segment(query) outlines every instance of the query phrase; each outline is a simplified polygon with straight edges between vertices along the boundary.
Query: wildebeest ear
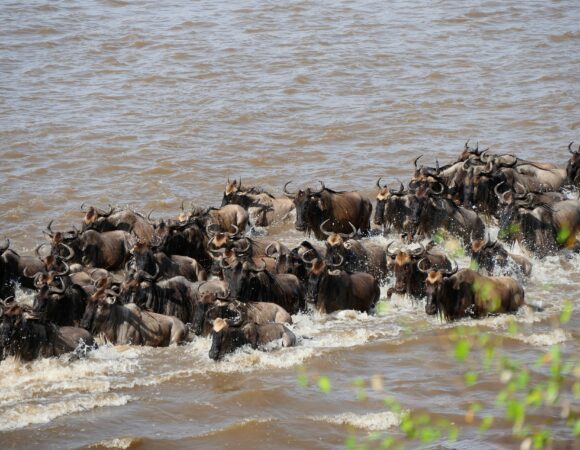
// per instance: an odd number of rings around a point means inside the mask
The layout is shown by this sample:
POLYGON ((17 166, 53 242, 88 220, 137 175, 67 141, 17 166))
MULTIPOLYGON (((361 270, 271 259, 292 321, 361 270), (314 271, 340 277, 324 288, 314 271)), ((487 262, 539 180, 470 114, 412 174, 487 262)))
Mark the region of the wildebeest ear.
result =
POLYGON ((84 220, 85 224, 88 224, 86 225, 93 223, 98 217, 98 215, 94 207, 90 207, 88 211, 86 212, 84 220))

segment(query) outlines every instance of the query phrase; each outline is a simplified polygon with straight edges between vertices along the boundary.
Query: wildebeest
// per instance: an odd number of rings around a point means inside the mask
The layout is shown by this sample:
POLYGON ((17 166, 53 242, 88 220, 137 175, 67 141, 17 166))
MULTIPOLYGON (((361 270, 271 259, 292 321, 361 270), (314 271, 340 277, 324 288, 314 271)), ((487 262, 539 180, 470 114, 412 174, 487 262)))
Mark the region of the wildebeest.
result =
POLYGON ((208 245, 209 237, 202 221, 197 218, 192 218, 184 222, 160 221, 156 227, 156 232, 161 243, 156 246, 156 250, 163 252, 168 256, 177 255, 187 256, 193 258, 202 265, 207 272, 210 269, 212 261, 211 257, 208 251, 208 245))
POLYGON ((174 277, 166 280, 157 281, 154 277, 146 272, 139 270, 127 272, 125 279, 121 285, 120 294, 120 298, 123 303, 134 303, 141 307, 159 314, 174 316, 185 323, 192 322, 194 314, 196 297, 198 288, 198 284, 189 281, 181 276, 174 277))
POLYGON ((0 316, 0 359, 10 356, 14 356, 24 361, 30 361, 40 357, 48 357, 59 356, 65 353, 71 352, 83 345, 87 348, 95 346, 94 340, 90 333, 80 328, 70 327, 59 327, 53 324, 40 320, 30 307, 15 302, 0 305, 1 318, 0 316))
POLYGON ((451 269, 451 264, 445 253, 437 253, 427 249, 421 244, 415 249, 405 248, 391 251, 392 241, 387 246, 386 250, 389 260, 389 267, 395 278, 395 285, 387 290, 387 297, 391 297, 393 293, 401 294, 406 294, 416 298, 419 298, 425 295, 425 280, 426 276, 425 269, 432 268, 451 269))
POLYGON ((577 236, 580 231, 580 200, 566 200, 549 204, 542 204, 538 206, 529 205, 518 202, 506 205, 501 212, 499 224, 500 228, 499 238, 510 243, 517 239, 522 247, 540 257, 555 253, 562 248, 575 248, 577 236))
POLYGON ((352 225, 363 234, 367 234, 370 230, 370 219, 372 211, 372 205, 369 199, 356 192, 338 192, 326 188, 323 182, 320 182, 322 187, 319 191, 313 191, 309 188, 293 193, 287 191, 287 186, 291 182, 287 182, 284 187, 285 194, 292 199, 296 208, 296 217, 295 228, 299 231, 303 231, 309 234, 313 232, 316 238, 320 240, 325 239, 325 235, 320 231, 320 224, 329 219, 327 227, 329 231, 337 233, 350 233, 352 225))
POLYGON ((383 226, 385 233, 392 229, 397 232, 402 232, 404 227, 405 219, 410 215, 410 207, 408 193, 404 188, 402 182, 398 191, 389 188, 387 185, 381 186, 380 183, 381 178, 378 178, 377 185, 379 191, 376 198, 376 208, 374 218, 374 224, 383 226))
POLYGON ((104 335, 107 340, 114 344, 124 344, 143 345, 159 347, 183 343, 187 335, 185 325, 178 318, 143 310, 135 304, 122 305, 118 302, 114 292, 112 297, 108 296, 106 290, 99 290, 90 299, 81 323, 82 327, 88 330, 94 335, 104 335))
POLYGON ((237 261, 223 270, 224 279, 227 283, 231 294, 231 298, 245 302, 252 301, 263 301, 276 303, 292 314, 296 313, 305 306, 304 299, 304 290, 301 283, 295 275, 291 274, 273 274, 266 270, 264 262, 260 268, 253 266, 249 261, 244 262, 237 261))
POLYGON ((248 210, 251 218, 255 226, 267 226, 285 220, 295 208, 292 200, 285 198, 278 198, 267 192, 255 187, 242 187, 241 181, 235 180, 231 181, 227 179, 221 206, 223 207, 228 204, 237 204, 248 210))
MULTIPOLYGON (((6 238, 0 248, 0 298, 4 298, 14 296, 14 282, 20 282, 24 287, 34 288, 32 280, 28 274, 33 274, 46 271, 48 260, 43 261, 38 253, 39 246, 36 250, 37 256, 22 256, 10 248, 10 240, 6 238)), ((56 262, 53 257, 51 265, 56 262)))
POLYGON ((571 142, 568 147, 568 149, 571 154, 570 160, 569 160, 566 168, 567 182, 569 184, 580 188, 580 145, 577 150, 573 150, 572 147, 573 142, 571 142))
POLYGON ((339 256, 343 262, 342 269, 348 272, 367 272, 380 281, 384 280, 387 275, 387 262, 385 249, 381 245, 352 239, 356 233, 353 225, 353 232, 349 234, 328 232, 324 228, 326 221, 320 225, 320 229, 323 234, 327 235, 325 260, 330 262, 336 261, 339 256))
POLYGON ((449 321, 467 317, 479 318, 491 314, 514 312, 525 303, 524 291, 521 285, 513 278, 505 277, 491 277, 482 275, 470 269, 464 269, 458 270, 456 265, 452 271, 446 271, 436 270, 430 271, 425 281, 427 296, 427 301, 425 310, 428 315, 433 315, 437 314, 449 321))
POLYGON ((460 239, 467 247, 473 239, 483 239, 485 235, 485 226, 482 220, 475 211, 456 205, 451 199, 439 196, 445 186, 441 185, 441 191, 434 192, 431 188, 419 189, 415 195, 411 196, 411 210, 405 227, 408 232, 408 236, 412 239, 418 237, 431 237, 440 229, 446 230, 460 239))
POLYGON ((162 279, 171 278, 175 276, 182 276, 191 281, 202 281, 207 278, 205 270, 195 259, 180 255, 167 256, 164 252, 154 252, 146 243, 138 242, 134 244, 131 250, 133 257, 133 265, 136 270, 142 270, 152 275, 158 279, 162 279))
POLYGON ((85 310, 86 304, 88 298, 87 291, 80 286, 72 283, 68 275, 50 272, 47 274, 39 273, 34 277, 35 281, 35 286, 40 289, 35 296, 33 306, 34 310, 42 319, 56 324, 60 326, 77 326, 82 318, 85 310))
POLYGON ((248 224, 249 216, 247 211, 239 205, 235 204, 230 204, 219 208, 211 207, 206 208, 194 207, 188 212, 182 211, 179 217, 179 221, 187 221, 193 219, 197 219, 208 231, 216 232, 220 231, 225 232, 229 232, 234 231, 234 235, 244 232, 248 224))
MULTIPOLYGON (((367 273, 357 272, 351 274, 336 268, 332 269, 324 261, 316 259, 312 263, 309 273, 306 298, 308 302, 314 303, 316 310, 322 313, 331 313, 339 310, 350 309, 367 312, 378 302, 380 295, 380 289, 377 280, 367 273)), ((333 266, 341 266, 340 261, 333 266)))
POLYGON ((254 323, 246 323, 237 327, 230 326, 227 320, 219 318, 214 321, 212 333, 212 345, 209 352, 209 357, 216 361, 223 358, 226 354, 234 352, 238 348, 248 344, 254 349, 281 338, 283 347, 295 346, 296 342, 296 337, 293 332, 283 325, 278 323, 269 323, 258 325, 254 323))
POLYGON ((80 207, 85 213, 81 231, 85 231, 91 229, 99 232, 114 231, 125 231, 134 234, 141 241, 150 244, 156 239, 154 226, 150 221, 140 214, 128 209, 117 211, 111 206, 108 212, 92 206, 85 211, 84 204, 80 207))
POLYGON ((517 275, 530 276, 532 269, 532 263, 526 257, 508 252, 501 243, 496 240, 492 241, 489 237, 484 240, 474 240, 472 243, 472 252, 471 256, 476 265, 478 271, 484 270, 490 275, 494 274, 496 267, 500 269, 503 275, 517 275))

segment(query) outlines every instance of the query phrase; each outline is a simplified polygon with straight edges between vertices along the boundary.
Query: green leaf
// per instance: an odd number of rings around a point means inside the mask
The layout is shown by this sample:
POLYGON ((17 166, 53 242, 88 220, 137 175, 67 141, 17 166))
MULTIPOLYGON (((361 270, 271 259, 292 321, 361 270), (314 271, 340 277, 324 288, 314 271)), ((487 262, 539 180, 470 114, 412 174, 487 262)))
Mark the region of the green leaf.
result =
POLYGON ((331 383, 328 377, 324 376, 320 376, 318 380, 318 385, 320 389, 323 393, 329 393, 331 390, 331 383))
POLYGON ((513 428, 516 433, 520 431, 523 425, 525 417, 525 405, 517 400, 509 400, 507 406, 506 410, 506 414, 507 418, 513 421, 513 428))
POLYGON ((548 442, 550 438, 550 434, 549 430, 541 430, 537 432, 532 436, 532 438, 533 444, 535 449, 543 449, 546 445, 548 442))
POLYGON ((575 423, 574 424, 573 431, 573 435, 575 436, 579 436, 580 434, 580 419, 576 419, 575 423))
POLYGON ((448 434, 448 439, 449 441, 454 442, 458 439, 459 433, 459 428, 455 426, 451 425, 448 434))
POLYGON ((518 327, 516 323, 513 319, 511 319, 508 324, 508 333, 513 336, 513 335, 517 334, 518 330, 518 327))
POLYGON ((527 404, 536 407, 540 407, 542 404, 543 397, 543 393, 542 386, 536 386, 529 392, 526 398, 526 400, 527 404))
POLYGON ((573 311, 573 304, 570 300, 566 300, 564 303, 564 307, 562 312, 560 316, 560 323, 563 324, 567 323, 570 319, 573 311))
POLYGON ((439 430, 435 428, 431 427, 424 427, 420 429, 419 434, 419 438, 422 442, 427 443, 432 442, 440 438, 441 434, 439 430))
POLYGON ((358 448, 358 444, 356 436, 350 435, 345 439, 345 445, 346 449, 351 450, 355 450, 358 448))
POLYGON ((517 389, 520 390, 526 389, 528 385, 529 379, 529 374, 527 370, 523 370, 518 373, 514 383, 517 389))
POLYGON ((490 415, 486 415, 482 420, 479 427, 480 431, 482 431, 483 432, 488 430, 492 425, 494 421, 494 418, 490 415))
POLYGON ((381 444, 381 448, 388 449, 395 443, 395 438, 392 436, 386 436, 388 437, 384 438, 381 444))
POLYGON ((560 386, 559 382, 553 381, 549 381, 545 393, 545 399, 547 404, 551 405, 555 404, 559 396, 560 386))
POLYGON ((470 351, 470 343, 466 340, 462 340, 458 341, 455 347, 455 357, 458 361, 463 362, 467 357, 470 351))
POLYGON ((477 373, 473 371, 469 371, 464 374, 464 380, 465 384, 469 387, 474 385, 477 381, 478 377, 477 373))

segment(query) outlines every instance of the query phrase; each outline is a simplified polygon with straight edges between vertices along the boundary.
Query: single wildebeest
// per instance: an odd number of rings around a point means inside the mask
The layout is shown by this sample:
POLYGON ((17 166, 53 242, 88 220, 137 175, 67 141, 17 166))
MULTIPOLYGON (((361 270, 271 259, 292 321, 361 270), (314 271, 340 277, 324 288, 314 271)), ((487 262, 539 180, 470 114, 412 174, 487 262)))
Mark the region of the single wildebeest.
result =
POLYGON ((5 239, 4 243, 0 245, 0 298, 14 296, 14 283, 19 282, 24 286, 30 288, 34 288, 33 282, 29 274, 35 274, 39 272, 46 272, 47 267, 53 268, 53 264, 57 263, 56 259, 42 260, 38 252, 39 246, 35 250, 37 256, 22 256, 10 248, 10 239, 5 239))
POLYGON ((135 304, 123 305, 117 302, 117 298, 115 293, 99 290, 90 298, 80 326, 90 331, 94 335, 102 335, 113 344, 128 344, 160 347, 183 343, 186 337, 186 328, 182 321, 175 317, 151 312, 143 310, 135 304), (106 296, 109 292, 113 297, 106 296))
POLYGON ((243 263, 239 261, 237 261, 223 270, 224 279, 227 283, 231 294, 231 298, 245 302, 252 301, 264 301, 276 303, 281 306, 290 313, 294 314, 305 307, 304 298, 304 290, 301 283, 295 275, 289 274, 273 274, 267 271, 264 262, 259 269, 247 261, 243 263))
POLYGON ((51 357, 74 351, 80 346, 95 347, 94 339, 85 329, 71 327, 60 327, 40 320, 29 306, 16 303, 0 304, 0 341, 1 359, 11 355, 24 361, 30 361, 40 357, 51 357))
POLYGON ((244 232, 248 224, 249 216, 247 211, 239 205, 231 204, 233 205, 226 205, 220 208, 211 207, 207 208, 194 207, 188 214, 184 210, 179 217, 179 221, 185 221, 193 219, 198 219, 208 232, 227 232, 234 231, 234 235, 244 232))
POLYGON ((206 273, 204 269, 195 259, 180 255, 167 256, 164 252, 155 252, 145 243, 141 242, 137 242, 132 248, 133 261, 128 263, 129 266, 133 266, 136 270, 142 270, 152 275, 157 279, 166 279, 178 276, 182 276, 191 281, 203 281, 207 279, 206 273))
POLYGON ((327 230, 338 233, 350 233, 352 225, 363 234, 367 234, 370 230, 370 219, 372 211, 372 205, 369 199, 356 192, 339 192, 327 189, 321 181, 322 188, 318 191, 313 191, 309 188, 293 193, 287 192, 287 186, 291 182, 287 182, 284 187, 285 194, 292 199, 296 208, 296 217, 295 228, 299 231, 303 231, 309 234, 313 232, 317 239, 324 240, 325 236, 320 230, 320 224, 329 219, 327 230))
POLYGON ((134 303, 141 307, 159 314, 174 316, 185 323, 190 323, 193 319, 196 299, 198 287, 198 283, 193 283, 181 276, 174 277, 166 280, 158 281, 151 275, 143 271, 130 271, 121 285, 120 294, 120 298, 123 303, 134 303))
POLYGON ((571 156, 566 168, 567 179, 567 183, 574 186, 580 188, 580 145, 578 150, 573 150, 572 147, 573 142, 571 142, 568 147, 568 149, 572 156, 571 156))
POLYGON ((446 320, 451 321, 466 317, 480 318, 491 314, 515 312, 525 303, 524 291, 521 285, 513 278, 505 277, 492 277, 484 276, 470 269, 462 269, 458 271, 456 266, 452 271, 430 271, 425 281, 427 296, 427 301, 425 310, 428 315, 438 314, 446 320))
POLYGON ((374 224, 383 226, 385 234, 391 229, 397 232, 403 232, 405 221, 410 213, 410 204, 408 192, 404 190, 402 182, 398 191, 388 188, 388 185, 380 186, 380 177, 376 184, 379 189, 376 199, 377 200, 374 218, 374 224))
POLYGON ((248 344, 254 349, 256 349, 273 341, 281 339, 283 347, 290 347, 296 345, 296 337, 293 332, 283 325, 278 323, 269 323, 260 325, 253 323, 246 323, 237 327, 230 326, 227 320, 219 318, 214 321, 212 333, 212 345, 209 352, 209 357, 216 361, 223 358, 226 354, 234 352, 238 348, 248 344))
POLYGON ((485 271, 490 275, 494 274, 496 267, 499 268, 503 275, 516 275, 530 276, 532 269, 532 263, 526 257, 508 252, 501 243, 495 240, 491 241, 489 237, 485 240, 474 240, 472 243, 472 259, 475 263, 478 271, 485 271))
POLYGON ((228 179, 226 185, 222 201, 222 207, 228 204, 237 204, 248 210, 251 219, 254 225, 264 227, 283 221, 289 217, 291 211, 295 209, 294 204, 289 198, 278 198, 267 192, 255 187, 243 187, 240 181, 235 180, 231 181, 228 179))
POLYGON ((440 229, 446 230, 460 239, 466 247, 470 245, 471 239, 483 239, 485 235, 485 226, 482 220, 476 212, 456 205, 452 200, 440 196, 444 189, 444 185, 440 184, 440 191, 435 192, 431 188, 420 189, 412 197, 410 216, 405 227, 409 233, 409 238, 422 237, 431 237, 440 229))
MULTIPOLYGON (((314 260, 310 269, 306 297, 307 301, 315 304, 315 309, 321 313, 330 313, 340 310, 350 309, 359 311, 368 312, 378 302, 380 295, 380 289, 377 280, 369 274, 360 272, 348 273, 339 269, 331 269, 324 261, 314 260)), ((339 267, 343 262, 339 262, 332 267, 339 267)))
POLYGON ((417 249, 412 250, 406 248, 393 251, 391 249, 393 242, 390 242, 386 249, 389 261, 390 271, 394 274, 395 280, 395 285, 387 290, 387 297, 390 298, 394 292, 401 295, 406 294, 416 298, 425 296, 425 279, 427 275, 424 271, 427 267, 433 268, 438 267, 444 269, 451 269, 451 263, 445 254, 432 252, 431 249, 427 250, 421 243, 417 249))
POLYGON ((381 245, 367 242, 364 243, 360 241, 352 239, 356 233, 353 225, 353 232, 349 234, 327 232, 324 228, 326 221, 320 225, 321 232, 328 236, 326 243, 326 251, 325 260, 328 262, 336 261, 339 256, 342 257, 343 264, 341 269, 350 272, 365 272, 370 274, 380 282, 386 278, 387 274, 387 262, 385 249, 381 245))
POLYGON ((91 206, 85 212, 83 203, 81 209, 85 214, 81 230, 83 232, 90 229, 100 232, 113 231, 124 231, 135 234, 140 241, 150 244, 156 239, 154 226, 150 221, 140 214, 128 209, 117 211, 111 206, 108 212, 91 206))
POLYGON ((542 204, 536 207, 516 202, 505 207, 500 213, 500 229, 499 238, 509 243, 517 240, 523 248, 540 258, 554 253, 563 248, 574 248, 577 244, 577 236, 580 231, 580 200, 566 200, 550 204, 542 204))
POLYGON ((157 225, 156 232, 161 242, 156 248, 157 251, 161 251, 168 255, 178 255, 187 256, 195 259, 207 271, 210 269, 212 260, 208 251, 208 244, 209 238, 205 227, 198 218, 194 218, 184 222, 166 222, 162 221, 157 225))

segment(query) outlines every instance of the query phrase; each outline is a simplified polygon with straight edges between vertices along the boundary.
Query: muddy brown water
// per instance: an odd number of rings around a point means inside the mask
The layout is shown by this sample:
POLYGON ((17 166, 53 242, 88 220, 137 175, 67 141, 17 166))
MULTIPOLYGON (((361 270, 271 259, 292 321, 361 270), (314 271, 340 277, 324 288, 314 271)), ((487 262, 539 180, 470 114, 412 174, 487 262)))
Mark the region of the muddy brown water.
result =
MULTIPOLYGON (((4 0, 0 9, 0 232, 11 238, 13 248, 26 254, 42 239, 41 229, 53 218, 57 229, 80 223, 80 203, 128 205, 157 217, 175 216, 182 199, 201 205, 220 204, 225 178, 241 176, 245 184, 257 184, 277 194, 288 179, 299 185, 321 180, 334 189, 356 189, 373 196, 375 179, 409 179, 412 159, 422 153, 426 163, 454 160, 467 138, 497 152, 514 152, 524 157, 566 165, 568 141, 578 139, 580 5, 575 1, 481 2, 421 1, 164 2, 4 0)), ((92 446, 130 448, 342 448, 350 430, 362 438, 375 431, 396 433, 398 416, 385 410, 381 398, 394 395, 405 408, 447 418, 462 426, 458 442, 442 442, 442 448, 483 449, 518 448, 508 423, 498 419, 491 430, 482 434, 463 420, 467 403, 478 399, 499 417, 494 401, 500 383, 489 374, 467 390, 460 381, 463 368, 450 357, 449 326, 425 316, 422 305, 396 296, 386 310, 376 315, 343 312, 329 317, 296 316, 293 328, 303 339, 298 347, 264 353, 244 350, 217 364, 208 360, 209 339, 200 339, 184 347, 164 349, 104 346, 84 361, 44 360, 25 365, 11 360, 0 363, 0 448, 87 448, 92 446), (385 390, 358 402, 351 381, 380 376, 385 390), (322 374, 330 376, 333 391, 325 396, 315 385, 299 386, 300 366, 312 377, 322 374)), ((508 337, 507 317, 483 319, 478 329, 505 337, 504 351, 529 363, 554 344, 561 343, 566 355, 578 359, 578 313, 567 328, 554 325, 565 297, 579 304, 580 257, 537 260, 526 290, 528 301, 545 305, 544 313, 517 313, 518 334, 508 337)), ((291 243, 302 237, 288 224, 270 230, 270 235, 291 243)), ((571 444, 570 435, 558 426, 553 430, 559 446, 571 444)), ((554 418, 538 414, 531 419, 540 423, 554 418)), ((19 291, 20 299, 31 299, 29 293, 19 291)))

